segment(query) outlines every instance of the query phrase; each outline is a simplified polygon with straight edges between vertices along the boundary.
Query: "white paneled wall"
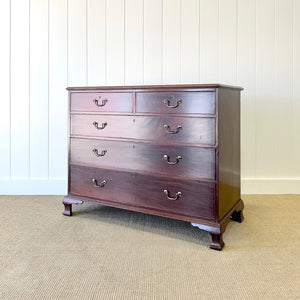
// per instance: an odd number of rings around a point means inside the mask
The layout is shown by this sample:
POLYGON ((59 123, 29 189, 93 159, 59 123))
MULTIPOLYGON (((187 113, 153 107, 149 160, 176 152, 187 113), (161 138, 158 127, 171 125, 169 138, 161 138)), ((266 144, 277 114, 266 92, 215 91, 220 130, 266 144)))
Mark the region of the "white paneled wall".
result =
POLYGON ((78 86, 195 83, 222 83, 243 86, 242 101, 242 193, 300 193, 300 0, 295 0, 0 0, 0 76, 1 98, 0 121, 0 194, 65 194, 67 185, 67 86, 78 86))

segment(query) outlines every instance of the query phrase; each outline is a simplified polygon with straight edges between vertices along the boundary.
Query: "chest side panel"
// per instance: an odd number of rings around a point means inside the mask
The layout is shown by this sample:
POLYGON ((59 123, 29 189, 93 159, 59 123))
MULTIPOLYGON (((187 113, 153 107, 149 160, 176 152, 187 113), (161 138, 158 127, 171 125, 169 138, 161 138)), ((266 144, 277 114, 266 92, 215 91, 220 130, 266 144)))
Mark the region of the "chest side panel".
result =
POLYGON ((218 168, 218 174, 219 183, 218 187, 219 201, 219 219, 221 220, 232 207, 237 203, 240 198, 240 91, 228 89, 219 89, 218 110, 218 159, 219 163, 218 168))

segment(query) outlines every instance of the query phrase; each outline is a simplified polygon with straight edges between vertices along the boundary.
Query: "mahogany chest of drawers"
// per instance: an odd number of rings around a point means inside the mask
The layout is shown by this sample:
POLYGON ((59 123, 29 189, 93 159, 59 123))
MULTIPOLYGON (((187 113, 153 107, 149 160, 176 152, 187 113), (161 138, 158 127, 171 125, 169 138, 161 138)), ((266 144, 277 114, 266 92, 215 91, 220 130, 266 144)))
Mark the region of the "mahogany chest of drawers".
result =
POLYGON ((240 222, 243 220, 243 202, 240 198, 240 94, 241 88, 216 84, 202 85, 140 86, 116 87, 79 87, 69 88, 69 173, 68 194, 63 201, 65 208, 64 215, 72 216, 72 204, 80 204, 85 201, 187 221, 210 233, 212 240, 210 248, 221 250, 224 245, 222 235, 230 219, 240 222))

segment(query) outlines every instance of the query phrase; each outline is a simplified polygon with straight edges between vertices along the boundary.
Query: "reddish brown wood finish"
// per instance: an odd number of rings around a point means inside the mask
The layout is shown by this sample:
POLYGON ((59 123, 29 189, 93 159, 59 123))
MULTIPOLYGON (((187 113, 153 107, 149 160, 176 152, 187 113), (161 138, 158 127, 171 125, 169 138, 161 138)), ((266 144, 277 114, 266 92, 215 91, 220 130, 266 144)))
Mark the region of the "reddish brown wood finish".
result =
POLYGON ((192 147, 174 146, 170 147, 165 145, 163 146, 146 143, 117 141, 98 140, 71 138, 71 163, 91 166, 95 166, 103 168, 117 168, 148 173, 161 174, 170 177, 181 178, 200 179, 215 180, 215 148, 202 148, 192 147), (170 165, 163 155, 168 155, 170 163, 177 163, 170 165), (178 155, 182 158, 177 159, 178 155))
POLYGON ((106 170, 108 169, 91 168, 74 165, 71 165, 70 189, 70 193, 96 198, 104 199, 108 199, 113 202, 120 202, 140 207, 145 207, 160 211, 164 211, 175 214, 181 215, 201 217, 207 219, 214 219, 214 197, 215 183, 194 182, 175 179, 171 179, 155 176, 145 175, 140 173, 106 170), (178 191, 183 195, 176 200, 169 200, 163 190, 168 190, 173 199, 178 191), (97 180, 98 184, 104 180, 107 182, 103 188, 95 187, 92 180, 93 178, 97 180), (197 201, 192 200, 197 198, 197 201))
POLYGON ((219 112, 218 117, 219 119, 218 123, 219 139, 218 137, 219 169, 218 167, 219 173, 218 177, 219 185, 219 219, 220 221, 234 205, 239 198, 240 200, 240 98, 239 91, 224 89, 219 89, 219 95, 218 108, 219 112))
POLYGON ((64 215, 68 216, 72 216, 72 204, 83 204, 83 201, 75 199, 74 199, 71 197, 65 196, 67 197, 64 197, 63 203, 65 207, 65 209, 63 213, 64 215))
POLYGON ((124 86, 97 86, 75 87, 68 87, 67 90, 70 91, 77 91, 81 92, 92 91, 108 91, 112 92, 121 91, 143 91, 141 92, 150 91, 195 91, 214 90, 220 88, 232 89, 237 90, 243 90, 242 87, 227 85, 216 83, 210 84, 187 84, 181 85, 183 84, 163 85, 146 85, 124 86))
POLYGON ((180 113, 193 114, 215 114, 215 92, 150 92, 152 93, 147 92, 143 93, 136 93, 136 112, 151 113, 155 113, 176 114, 180 113))
POLYGON ((90 112, 132 112, 133 93, 72 93, 71 111, 90 112))
POLYGON ((210 233, 212 240, 210 248, 220 250, 224 247, 223 234, 230 219, 242 222, 244 203, 240 198, 240 92, 241 88, 216 84, 202 85, 136 86, 124 87, 104 87, 68 88, 72 110, 70 114, 69 173, 69 194, 64 198, 65 214, 72 215, 71 205, 85 201, 168 217, 196 223, 199 228, 210 233), (101 95, 98 104, 103 105, 94 109, 88 95, 101 95), (101 103, 104 95, 113 101, 101 103), (170 166, 167 161, 172 162, 179 162, 170 166), (169 102, 164 103, 164 96, 169 102), (172 130, 177 133, 167 133, 172 130))
POLYGON ((165 141, 170 144, 189 143, 208 145, 215 146, 215 118, 187 118, 179 117, 175 118, 169 117, 154 117, 132 116, 91 115, 85 115, 73 114, 71 117, 71 135, 76 136, 106 137, 121 138, 155 141, 165 141), (97 129, 92 123, 97 122, 99 126, 107 124, 104 129, 97 129), (169 131, 178 131, 178 133, 169 133, 169 131), (165 124, 169 126, 169 129, 164 128, 165 124), (181 129, 177 128, 181 125, 181 129))

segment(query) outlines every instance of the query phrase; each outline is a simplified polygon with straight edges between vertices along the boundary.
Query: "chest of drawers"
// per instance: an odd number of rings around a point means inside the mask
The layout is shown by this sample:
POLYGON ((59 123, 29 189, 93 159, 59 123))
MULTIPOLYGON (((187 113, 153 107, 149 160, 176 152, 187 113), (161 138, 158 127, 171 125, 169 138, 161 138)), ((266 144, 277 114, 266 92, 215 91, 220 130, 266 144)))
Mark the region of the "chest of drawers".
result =
POLYGON ((68 195, 64 197, 65 215, 72 216, 72 204, 81 204, 85 201, 187 221, 210 233, 212 239, 210 247, 221 251, 224 245, 222 236, 230 219, 240 222, 243 220, 243 202, 240 198, 240 94, 241 88, 216 84, 200 85, 144 86, 112 87, 77 87, 69 88, 69 168, 68 195))

